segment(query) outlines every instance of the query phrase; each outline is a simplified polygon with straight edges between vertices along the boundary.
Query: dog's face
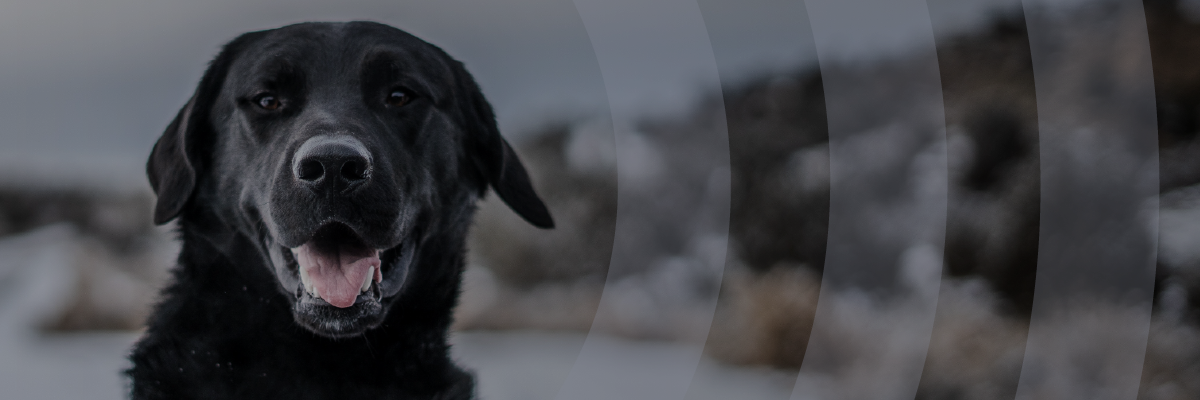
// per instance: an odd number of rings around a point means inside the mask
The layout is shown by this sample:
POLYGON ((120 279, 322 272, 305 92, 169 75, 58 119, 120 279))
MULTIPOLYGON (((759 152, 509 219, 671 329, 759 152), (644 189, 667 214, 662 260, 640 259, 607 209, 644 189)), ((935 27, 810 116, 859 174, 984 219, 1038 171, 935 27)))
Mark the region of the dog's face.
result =
POLYGON ((506 203, 535 226, 551 227, 553 222, 512 150, 498 134, 490 107, 465 69, 439 49, 402 31, 376 23, 357 22, 340 24, 303 24, 243 35, 226 46, 205 75, 198 90, 157 143, 147 170, 158 197, 155 220, 162 224, 181 214, 186 218, 218 220, 196 222, 250 238, 290 305, 296 323, 329 338, 352 336, 379 325, 415 269, 424 268, 419 257, 430 237, 466 228, 478 198, 490 185, 506 203))

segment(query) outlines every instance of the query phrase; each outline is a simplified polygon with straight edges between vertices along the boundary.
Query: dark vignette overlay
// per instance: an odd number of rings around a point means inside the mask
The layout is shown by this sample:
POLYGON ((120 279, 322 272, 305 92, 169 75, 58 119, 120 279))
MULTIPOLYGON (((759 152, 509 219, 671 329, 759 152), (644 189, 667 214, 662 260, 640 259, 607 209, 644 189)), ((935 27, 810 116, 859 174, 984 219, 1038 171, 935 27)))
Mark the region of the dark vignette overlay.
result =
MULTIPOLYGON (((1095 343, 1086 353, 1108 361, 1108 381, 1098 385, 1090 398, 1135 399, 1149 332, 1157 242, 1158 153, 1153 82, 1146 24, 1141 1, 1125 0, 1114 2, 1128 17, 1082 32, 1060 26, 1047 17, 1060 5, 1027 0, 1022 3, 1028 33, 1036 87, 1041 185, 1038 266, 1030 325, 1016 399, 1038 398, 1055 393, 1044 378, 1059 371, 1039 356, 1066 344, 1095 343), (1107 324, 1120 324, 1123 335, 1113 335, 1079 317, 1091 304, 1107 304, 1121 310, 1107 324), (1084 46, 1119 46, 1119 58, 1086 58, 1084 46), (1089 41, 1070 41, 1070 35, 1091 35, 1089 41)), ((894 399, 915 397, 933 328, 942 273, 941 252, 946 242, 947 172, 896 188, 894 171, 849 174, 847 167, 864 161, 848 144, 864 138, 888 138, 890 129, 918 129, 894 134, 922 138, 932 145, 920 156, 925 167, 947 171, 947 134, 933 23, 925 0, 805 0, 780 9, 797 16, 796 42, 812 39, 821 69, 829 131, 830 201, 827 255, 813 330, 792 399, 820 399, 835 381, 821 379, 842 363, 823 349, 833 345, 825 327, 837 317, 829 288, 867 287, 873 293, 907 293, 917 298, 892 311, 908 316, 892 329, 862 333, 880 343, 903 344, 901 362, 900 373, 881 377, 877 384, 888 388, 894 399), (904 47, 916 54, 906 75, 878 77, 897 89, 882 93, 871 103, 902 109, 914 103, 935 105, 936 110, 923 110, 930 119, 908 128, 884 128, 863 135, 854 74, 844 74, 849 36, 854 46, 889 47, 896 36, 915 38, 904 47), (893 219, 914 221, 886 233, 906 241, 884 240, 862 229, 867 214, 892 213, 893 219), (918 196, 936 212, 888 206, 900 196, 918 196)), ((712 41, 700 5, 691 0, 574 0, 596 53, 609 98, 618 162, 623 162, 625 144, 638 138, 632 110, 613 103, 615 94, 648 79, 687 74, 705 88, 722 88, 712 41)), ((684 399, 700 359, 708 328, 702 328, 685 347, 656 356, 654 376, 597 375, 595 367, 609 361, 596 334, 588 337, 558 397, 565 399, 684 399)), ((692 139, 709 154, 719 154, 702 165, 687 165, 684 171, 708 177, 708 184, 694 194, 703 200, 702 215, 657 222, 687 226, 702 224, 718 233, 706 245, 718 248, 705 259, 690 260, 689 268, 705 269, 719 286, 727 250, 730 188, 729 139, 723 114, 714 116, 718 128, 692 139)), ((617 221, 609 276, 639 262, 625 233, 640 228, 647 222, 633 219, 648 197, 629 195, 636 180, 619 174, 617 221)), ((700 327, 710 327, 717 297, 701 299, 700 327)), ((605 288, 596 318, 603 319, 618 295, 605 288)))

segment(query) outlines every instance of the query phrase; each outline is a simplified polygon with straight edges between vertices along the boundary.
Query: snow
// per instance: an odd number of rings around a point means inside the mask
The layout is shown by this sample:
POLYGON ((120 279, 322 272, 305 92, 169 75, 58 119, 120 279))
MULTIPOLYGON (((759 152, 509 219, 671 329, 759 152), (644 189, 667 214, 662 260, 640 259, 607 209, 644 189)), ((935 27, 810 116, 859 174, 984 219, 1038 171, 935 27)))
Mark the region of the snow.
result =
POLYGON ((19 400, 89 398, 98 400, 123 398, 124 388, 119 372, 127 366, 125 354, 138 335, 130 332, 43 335, 38 333, 36 326, 51 311, 60 306, 73 281, 66 258, 74 244, 74 230, 66 225, 55 225, 0 241, 0 282, 6 282, 0 289, 0 385, 5 399, 19 400))

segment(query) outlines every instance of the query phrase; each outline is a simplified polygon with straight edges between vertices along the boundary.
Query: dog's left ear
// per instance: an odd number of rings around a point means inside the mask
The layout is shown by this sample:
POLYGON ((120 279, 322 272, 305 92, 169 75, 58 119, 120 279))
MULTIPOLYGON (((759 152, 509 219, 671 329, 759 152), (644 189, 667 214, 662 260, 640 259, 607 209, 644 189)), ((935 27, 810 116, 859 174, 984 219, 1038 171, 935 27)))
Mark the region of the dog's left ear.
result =
POLYGON ((460 63, 455 62, 454 67, 458 69, 459 93, 458 105, 466 127, 469 131, 470 155, 473 159, 475 168, 485 178, 496 193, 509 207, 529 223, 539 228, 548 229, 554 228, 554 221, 548 210, 533 188, 526 170, 509 144, 500 134, 492 108, 471 76, 460 63))
POLYGON ((213 132, 208 120, 210 109, 224 82, 230 66, 235 58, 246 45, 261 36, 265 32, 253 32, 242 35, 227 44, 211 63, 190 100, 178 113, 155 144, 147 164, 147 176, 157 197, 154 213, 154 223, 160 225, 178 217, 190 200, 202 169, 205 143, 212 139, 213 132))

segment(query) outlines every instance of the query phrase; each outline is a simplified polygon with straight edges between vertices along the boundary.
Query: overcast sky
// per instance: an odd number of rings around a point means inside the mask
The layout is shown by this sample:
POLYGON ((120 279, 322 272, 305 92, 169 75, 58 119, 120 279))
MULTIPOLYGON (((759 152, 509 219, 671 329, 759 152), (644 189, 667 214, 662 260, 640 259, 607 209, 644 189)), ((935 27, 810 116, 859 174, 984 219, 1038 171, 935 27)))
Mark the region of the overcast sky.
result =
MULTIPOLYGON (((567 0, 430 0, 408 1, 358 0, 337 1, 221 0, 164 2, 157 0, 11 0, 0 5, 0 176, 52 177, 85 175, 90 179, 125 178, 134 184, 143 184, 140 168, 154 140, 191 93, 206 64, 221 44, 242 32, 270 28, 301 21, 369 19, 395 25, 440 46, 467 64, 496 108, 505 134, 513 137, 547 119, 607 112, 608 99, 592 47, 574 4, 567 0)), ((741 77, 788 69, 813 60, 811 31, 801 1, 765 0, 699 0, 721 73, 727 84, 741 77)), ((656 79, 639 86, 635 92, 614 94, 621 105, 651 114, 683 110, 705 90, 683 71, 676 79, 656 79)), ((930 0, 935 25, 967 28, 984 18, 991 4, 1013 2, 984 0, 930 0)), ((847 32, 847 53, 878 51, 854 48, 853 32, 847 32)), ((903 47, 904 37, 897 37, 896 47, 903 47)))

